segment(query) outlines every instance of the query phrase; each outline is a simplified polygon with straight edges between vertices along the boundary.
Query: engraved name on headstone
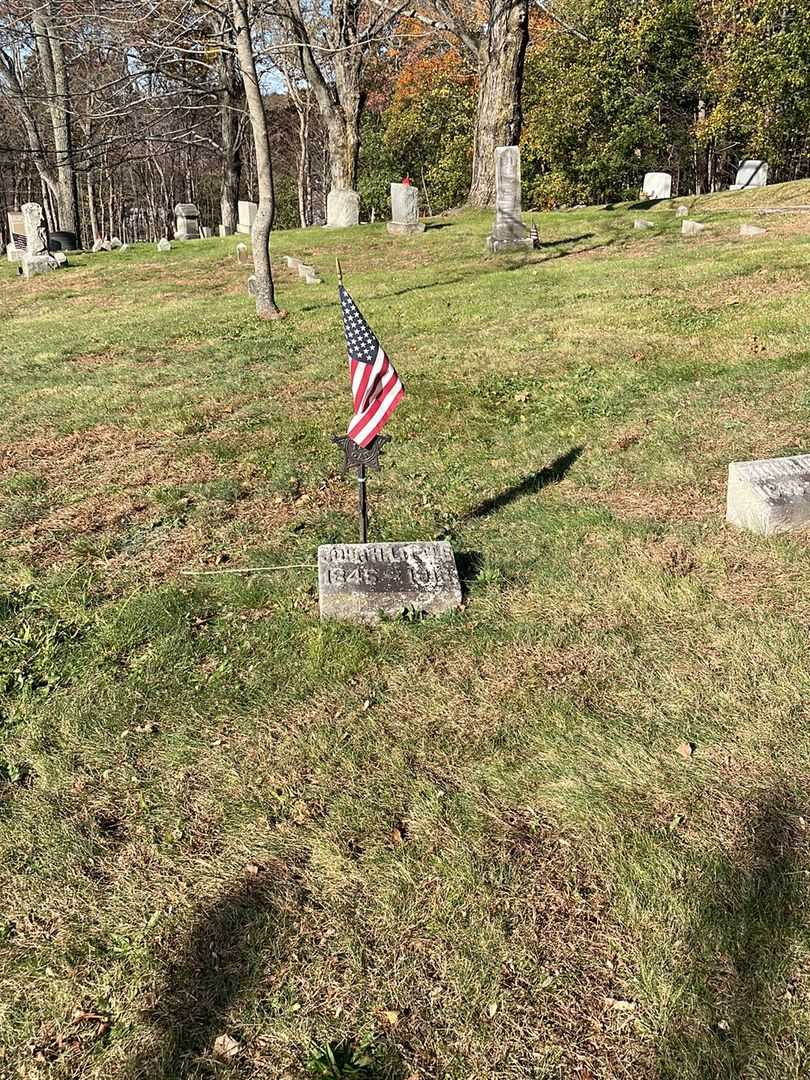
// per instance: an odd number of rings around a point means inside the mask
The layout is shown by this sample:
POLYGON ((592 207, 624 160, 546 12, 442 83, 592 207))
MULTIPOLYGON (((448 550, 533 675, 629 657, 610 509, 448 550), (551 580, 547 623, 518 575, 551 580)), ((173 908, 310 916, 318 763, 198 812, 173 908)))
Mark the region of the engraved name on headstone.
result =
POLYGON ((496 208, 495 221, 492 232, 487 241, 488 251, 495 253, 516 249, 531 250, 532 246, 531 237, 522 220, 520 147, 515 146, 501 146, 495 150, 496 208))
POLYGON ((790 457, 731 463, 729 468, 726 521, 764 536, 795 530, 810 525, 810 454, 790 457))
POLYGON ((321 619, 360 622, 377 622, 381 616, 395 617, 408 610, 438 614, 458 608, 462 601, 460 582, 451 546, 447 541, 321 545, 318 550, 321 619))

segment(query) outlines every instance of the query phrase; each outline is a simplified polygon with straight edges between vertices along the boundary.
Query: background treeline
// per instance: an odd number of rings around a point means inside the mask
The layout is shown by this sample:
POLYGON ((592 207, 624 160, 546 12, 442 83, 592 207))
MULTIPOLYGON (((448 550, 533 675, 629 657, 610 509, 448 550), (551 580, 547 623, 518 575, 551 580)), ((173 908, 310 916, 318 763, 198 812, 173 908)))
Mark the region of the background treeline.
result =
POLYGON ((249 110, 236 26, 248 26, 264 109, 273 176, 275 227, 321 223, 330 186, 356 187, 366 214, 387 215, 389 182, 408 173, 423 191, 423 206, 434 213, 460 204, 487 205, 493 199, 492 148, 500 143, 521 142, 526 200, 537 207, 619 200, 636 195, 645 170, 671 170, 678 193, 701 192, 730 184, 741 157, 764 157, 770 162, 772 182, 810 175, 810 0, 423 0, 323 0, 223 0, 216 2, 137 0, 5 0, 0 17, 0 196, 7 207, 32 199, 43 202, 52 225, 78 232, 86 243, 101 235, 135 239, 171 234, 175 202, 195 201, 206 224, 235 228, 237 198, 261 199, 261 168, 256 164, 257 113, 249 110))

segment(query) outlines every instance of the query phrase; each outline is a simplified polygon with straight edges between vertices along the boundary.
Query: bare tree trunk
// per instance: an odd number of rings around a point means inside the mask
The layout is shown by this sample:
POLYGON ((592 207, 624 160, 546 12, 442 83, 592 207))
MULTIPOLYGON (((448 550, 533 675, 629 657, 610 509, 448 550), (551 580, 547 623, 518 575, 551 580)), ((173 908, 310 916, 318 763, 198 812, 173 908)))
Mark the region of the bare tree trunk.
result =
POLYGON ((90 227, 92 236, 91 241, 91 246, 99 236, 98 227, 98 222, 96 212, 96 202, 95 191, 92 176, 92 172, 88 169, 87 178, 87 197, 90 222, 90 227))
POLYGON ((53 132, 58 181, 59 226, 78 235, 80 222, 71 133, 71 110, 67 70, 62 39, 54 26, 52 1, 34 9, 32 16, 38 54, 47 96, 53 132))
POLYGON ((242 165, 241 154, 241 124, 245 101, 245 88, 231 47, 233 43, 224 25, 221 32, 225 40, 218 56, 218 75, 221 83, 218 93, 221 139, 221 219, 227 236, 235 233, 238 220, 238 202, 240 190, 242 165))
POLYGON ((244 82, 254 142, 259 199, 257 212, 252 232, 252 241, 255 277, 255 296, 257 315, 263 319, 285 318, 286 312, 280 311, 276 303, 269 248, 269 241, 274 217, 275 205, 272 164, 267 120, 256 68, 247 6, 248 0, 232 0, 232 9, 236 38, 237 53, 244 82))
POLYGON ((528 0, 496 0, 491 4, 492 16, 487 30, 482 32, 478 52, 479 87, 474 137, 472 183, 468 198, 469 205, 484 207, 491 205, 495 198, 495 148, 502 145, 515 145, 519 142, 522 124, 521 95, 525 54, 528 42, 528 0))

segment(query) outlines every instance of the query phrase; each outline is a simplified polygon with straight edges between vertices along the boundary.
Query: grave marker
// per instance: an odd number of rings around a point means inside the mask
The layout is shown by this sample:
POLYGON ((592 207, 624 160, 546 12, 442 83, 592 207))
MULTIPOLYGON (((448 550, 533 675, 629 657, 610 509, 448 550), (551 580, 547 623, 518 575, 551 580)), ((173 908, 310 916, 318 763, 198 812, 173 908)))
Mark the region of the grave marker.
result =
POLYGON ((493 230, 487 241, 488 250, 492 253, 514 250, 532 250, 532 241, 522 219, 520 147, 515 146, 501 146, 495 150, 496 202, 496 212, 493 230))
POLYGON ((763 536, 793 531, 810 524, 810 454, 790 457, 731 463, 729 467, 726 521, 763 536))
POLYGON ((22 212, 17 210, 8 210, 7 215, 8 224, 11 240, 6 249, 8 262, 21 262, 27 247, 25 221, 22 212))
POLYGON ((748 188, 758 188, 767 186, 769 167, 768 162, 756 159, 749 159, 741 162, 738 168, 734 184, 729 189, 733 191, 742 190, 748 188))
POLYGON ((411 184, 391 183, 390 188, 391 196, 392 220, 386 224, 387 232, 392 236, 411 235, 425 231, 425 224, 419 220, 419 190, 411 184))
POLYGON ((359 208, 360 202, 358 193, 350 189, 338 189, 334 188, 328 192, 327 201, 327 219, 326 228, 344 228, 357 226, 359 222, 359 208))
POLYGON ((175 236, 176 240, 191 240, 200 238, 199 217, 199 211, 196 205, 192 203, 178 203, 174 209, 176 219, 175 236))
POLYGON ((644 175, 641 193, 641 197, 650 201, 656 201, 670 198, 672 187, 672 175, 666 172, 649 172, 644 175))
POLYGON ((251 201, 238 201, 238 217, 237 232, 241 234, 251 235, 253 226, 258 212, 258 204, 251 201))

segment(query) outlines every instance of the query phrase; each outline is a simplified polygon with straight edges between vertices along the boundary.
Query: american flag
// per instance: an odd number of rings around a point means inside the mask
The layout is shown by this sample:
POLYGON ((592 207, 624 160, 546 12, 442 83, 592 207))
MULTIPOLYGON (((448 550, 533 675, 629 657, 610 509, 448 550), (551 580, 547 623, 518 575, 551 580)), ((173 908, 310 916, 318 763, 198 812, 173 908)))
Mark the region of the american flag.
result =
POLYGON ((354 442, 363 448, 367 447, 380 432, 404 396, 404 388, 394 367, 345 288, 340 284, 339 293, 348 353, 354 412, 346 432, 354 442))
POLYGON ((539 235, 536 223, 532 221, 530 232, 531 243, 533 248, 539 248, 540 244, 539 239, 539 235))

